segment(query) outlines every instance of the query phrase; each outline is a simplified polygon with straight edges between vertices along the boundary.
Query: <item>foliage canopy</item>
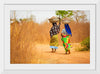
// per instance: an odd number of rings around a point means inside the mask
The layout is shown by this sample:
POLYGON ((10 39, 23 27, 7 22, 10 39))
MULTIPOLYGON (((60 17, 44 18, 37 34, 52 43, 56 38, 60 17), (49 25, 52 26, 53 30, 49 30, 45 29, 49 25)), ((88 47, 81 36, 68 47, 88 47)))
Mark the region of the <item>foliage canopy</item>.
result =
POLYGON ((56 15, 60 17, 61 19, 67 17, 71 17, 73 15, 73 11, 71 10, 66 10, 68 11, 64 10, 57 10, 56 13, 56 15))

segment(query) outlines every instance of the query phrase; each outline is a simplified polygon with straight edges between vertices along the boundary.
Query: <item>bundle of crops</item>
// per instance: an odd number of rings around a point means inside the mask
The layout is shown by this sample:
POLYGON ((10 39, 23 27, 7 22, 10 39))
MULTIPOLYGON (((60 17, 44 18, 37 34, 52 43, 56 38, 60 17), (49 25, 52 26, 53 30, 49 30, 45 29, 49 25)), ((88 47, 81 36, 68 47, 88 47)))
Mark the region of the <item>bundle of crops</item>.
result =
POLYGON ((59 21, 59 18, 58 17, 54 17, 54 16, 50 18, 49 21, 49 22, 54 23, 59 21))
POLYGON ((62 21, 62 23, 67 24, 71 22, 71 19, 66 17, 67 18, 63 18, 62 21))

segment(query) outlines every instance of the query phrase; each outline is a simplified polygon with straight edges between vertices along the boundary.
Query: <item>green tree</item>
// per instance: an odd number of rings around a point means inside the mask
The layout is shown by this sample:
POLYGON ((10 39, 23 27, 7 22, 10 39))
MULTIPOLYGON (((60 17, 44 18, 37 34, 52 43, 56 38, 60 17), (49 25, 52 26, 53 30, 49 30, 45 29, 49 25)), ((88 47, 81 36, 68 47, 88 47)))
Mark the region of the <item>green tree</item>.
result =
POLYGON ((57 10, 56 13, 57 17, 58 15, 60 19, 61 17, 61 19, 67 17, 71 17, 73 15, 73 11, 71 10, 66 10, 68 11, 64 10, 57 10))

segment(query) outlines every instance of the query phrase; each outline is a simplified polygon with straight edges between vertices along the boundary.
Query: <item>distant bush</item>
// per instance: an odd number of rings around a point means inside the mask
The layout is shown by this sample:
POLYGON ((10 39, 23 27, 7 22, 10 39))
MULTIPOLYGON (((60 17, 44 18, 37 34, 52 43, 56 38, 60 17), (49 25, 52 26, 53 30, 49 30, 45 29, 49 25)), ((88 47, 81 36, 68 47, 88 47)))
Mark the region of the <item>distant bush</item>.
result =
POLYGON ((75 51, 82 51, 82 48, 78 46, 76 48, 75 46, 75 51))
POLYGON ((80 44, 79 44, 75 46, 75 51, 86 51, 90 50, 90 37, 85 38, 80 44))
POLYGON ((82 51, 85 51, 90 50, 90 37, 88 37, 81 42, 81 46, 84 47, 80 50, 82 51))

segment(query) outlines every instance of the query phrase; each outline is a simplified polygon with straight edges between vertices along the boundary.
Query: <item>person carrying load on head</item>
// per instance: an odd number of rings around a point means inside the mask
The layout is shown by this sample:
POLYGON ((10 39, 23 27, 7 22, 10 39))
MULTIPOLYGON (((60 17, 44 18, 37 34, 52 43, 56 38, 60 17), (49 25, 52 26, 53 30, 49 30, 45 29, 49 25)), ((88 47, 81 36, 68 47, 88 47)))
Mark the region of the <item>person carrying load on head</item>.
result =
POLYGON ((61 39, 63 43, 64 49, 65 47, 66 55, 68 51, 70 55, 70 48, 72 47, 70 43, 70 38, 72 35, 71 30, 69 26, 69 23, 72 21, 68 18, 64 18, 62 21, 62 23, 64 23, 65 30, 64 28, 61 33, 62 38, 61 39))
POLYGON ((52 49, 52 53, 53 52, 57 51, 55 50, 58 49, 59 44, 58 41, 58 34, 60 31, 60 26, 61 22, 60 24, 60 18, 56 17, 55 17, 54 16, 50 18, 49 21, 51 24, 52 22, 52 26, 50 30, 50 48, 52 49), (57 23, 59 20, 59 25, 57 25, 57 23))

